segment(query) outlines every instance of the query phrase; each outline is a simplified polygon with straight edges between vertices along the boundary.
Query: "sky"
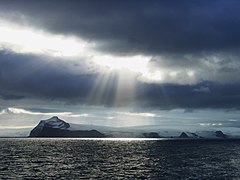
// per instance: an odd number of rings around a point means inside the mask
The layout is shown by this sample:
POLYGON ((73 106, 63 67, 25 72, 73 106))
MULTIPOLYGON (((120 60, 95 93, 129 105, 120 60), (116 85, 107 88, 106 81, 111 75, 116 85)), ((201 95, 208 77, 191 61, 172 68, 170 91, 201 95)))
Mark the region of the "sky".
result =
POLYGON ((133 0, 129 1, 111 0, 70 0, 43 0, 39 1, 25 0, 0 0, 0 129, 13 128, 33 127, 42 119, 47 119, 55 115, 69 122, 76 123, 116 126, 140 126, 157 125, 176 128, 181 126, 199 128, 203 127, 212 128, 232 127, 236 128, 240 127, 239 111, 240 105, 240 50, 240 2, 236 0, 186 1, 170 0, 133 0))

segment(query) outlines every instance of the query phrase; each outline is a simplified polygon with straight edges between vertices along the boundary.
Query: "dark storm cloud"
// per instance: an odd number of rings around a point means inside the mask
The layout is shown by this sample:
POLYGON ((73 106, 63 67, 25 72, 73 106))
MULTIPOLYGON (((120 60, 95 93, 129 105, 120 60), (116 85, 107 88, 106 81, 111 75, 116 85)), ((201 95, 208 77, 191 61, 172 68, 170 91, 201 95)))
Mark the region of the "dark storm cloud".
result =
POLYGON ((137 53, 154 55, 164 53, 197 53, 203 51, 226 51, 230 49, 237 49, 240 45, 240 37, 239 33, 240 29, 240 15, 239 17, 240 2, 236 0, 189 1, 185 0, 181 1, 171 1, 165 0, 159 1, 155 0, 119 1, 112 0, 94 1, 68 1, 64 0, 42 1, 31 1, 27 0, 19 1, 18 0, 12 1, 2 0, 0 3, 2 17, 9 18, 15 21, 36 26, 56 33, 76 35, 91 41, 98 42, 98 49, 114 53, 128 53, 132 54, 137 53))
POLYGON ((182 85, 164 84, 160 85, 156 84, 141 84, 138 88, 138 99, 142 104, 144 106, 152 106, 169 109, 180 108, 190 109, 201 108, 225 108, 229 109, 234 108, 240 108, 240 84, 225 85, 212 83, 208 82, 203 82, 195 85, 182 85), (200 89, 203 87, 208 88, 208 91, 196 91, 196 89, 200 89))
POLYGON ((0 92, 0 99, 7 100, 17 100, 25 98, 26 97, 22 95, 18 95, 14 93, 4 92, 0 92))
POLYGON ((151 71, 165 71, 166 74, 168 74, 165 79, 167 83, 184 84, 193 84, 198 83, 202 81, 210 81, 227 84, 237 83, 240 82, 240 76, 238 75, 240 70, 239 51, 233 50, 226 52, 220 52, 204 53, 204 52, 196 54, 167 54, 153 57, 148 65, 151 71), (187 73, 193 71, 194 76, 188 76, 187 73), (169 76, 170 72, 176 73, 176 76, 169 76))
MULTIPOLYGON (((114 100, 113 95, 113 89, 116 85, 117 80, 113 79, 117 77, 115 75, 107 74, 108 75, 93 73, 89 74, 89 72, 84 70, 88 68, 82 64, 83 67, 78 67, 78 72, 71 71, 72 67, 68 60, 55 59, 53 58, 49 59, 45 57, 29 55, 13 54, 2 52, 0 55, 0 87, 1 91, 0 94, 0 98, 5 99, 29 98, 36 99, 43 98, 47 100, 59 100, 68 103, 77 103, 84 104, 93 103, 93 104, 97 103, 101 104, 103 103, 110 104, 114 100), (102 99, 98 100, 89 100, 88 97, 96 82, 98 76, 101 76, 103 79, 106 75, 108 77, 113 76, 112 83, 106 85, 106 87, 103 87, 107 94, 103 95, 102 99), (2 92, 8 92, 4 94, 2 92)), ((97 90, 101 89, 100 85, 97 90)))
POLYGON ((70 104, 85 104, 94 105, 117 106, 125 106, 130 104, 142 107, 157 107, 161 109, 186 108, 186 109, 203 108, 240 108, 240 84, 223 85, 210 82, 203 82, 195 85, 149 84, 138 81, 136 84, 136 91, 134 94, 134 98, 128 97, 120 98, 117 103, 115 103, 118 84, 119 79, 118 74, 113 73, 109 74, 91 74, 81 73, 77 74, 64 71, 64 68, 68 68, 68 63, 62 66, 61 61, 55 61, 51 64, 51 60, 41 57, 37 57, 28 55, 12 54, 6 54, 2 53, 0 56, 0 85, 1 87, 0 98, 7 100, 10 99, 26 98, 31 99, 44 99, 49 102, 55 100, 70 104), (98 79, 107 79, 106 84, 98 79), (1 92, 8 92, 4 94, 1 92))
POLYGON ((66 68, 62 61, 53 62, 45 57, 38 57, 29 55, 11 54, 4 55, 0 54, 0 72, 1 90, 16 93, 22 93, 27 95, 48 97, 52 97, 53 99, 57 97, 65 97, 65 98, 83 94, 86 93, 86 88, 94 77, 94 75, 89 75, 85 74, 83 75, 79 75, 69 74, 68 71, 65 71, 66 68), (81 91, 76 90, 81 88, 81 91))

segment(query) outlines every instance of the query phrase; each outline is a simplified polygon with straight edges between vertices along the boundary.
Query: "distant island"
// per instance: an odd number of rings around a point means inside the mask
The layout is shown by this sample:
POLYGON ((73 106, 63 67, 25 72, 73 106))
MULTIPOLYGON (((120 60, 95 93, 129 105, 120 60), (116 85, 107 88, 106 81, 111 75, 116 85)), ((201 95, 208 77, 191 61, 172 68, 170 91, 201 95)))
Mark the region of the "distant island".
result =
POLYGON ((69 130, 70 126, 70 124, 60 119, 56 116, 53 117, 47 120, 41 120, 37 126, 30 132, 30 137, 72 137, 91 138, 100 138, 105 137, 104 134, 103 134, 96 130, 69 130))
POLYGON ((196 138, 223 138, 225 139, 230 137, 219 130, 217 131, 205 131, 191 132, 187 131, 185 132, 169 131, 165 131, 153 132, 135 128, 118 128, 114 127, 94 126, 90 125, 72 124, 68 123, 63 120, 59 119, 56 115, 51 118, 46 120, 41 120, 38 125, 31 130, 29 137, 55 137, 78 138, 103 138, 110 137, 119 138, 123 137, 128 138, 196 138))

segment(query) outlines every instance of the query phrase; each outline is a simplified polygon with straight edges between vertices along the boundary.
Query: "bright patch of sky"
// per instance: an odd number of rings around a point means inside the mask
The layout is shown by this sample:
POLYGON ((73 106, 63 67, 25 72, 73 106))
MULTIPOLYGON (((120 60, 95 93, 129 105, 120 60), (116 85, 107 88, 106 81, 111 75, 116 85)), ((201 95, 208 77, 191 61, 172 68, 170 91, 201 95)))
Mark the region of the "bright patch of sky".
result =
MULTIPOLYGON (((137 73, 139 76, 138 80, 149 82, 153 82, 160 83, 167 82, 192 83, 196 81, 194 77, 194 72, 189 70, 185 72, 181 70, 177 71, 167 68, 154 71, 151 70, 148 65, 152 57, 144 55, 120 56, 112 55, 100 52, 95 50, 97 45, 96 43, 92 42, 85 41, 80 37, 68 36, 60 34, 53 34, 40 29, 37 29, 33 27, 28 27, 19 25, 15 23, 0 20, 0 49, 13 52, 23 54, 31 54, 43 56, 47 56, 61 58, 72 58, 79 62, 79 59, 91 62, 101 69, 105 67, 104 71, 118 71, 127 70, 131 72, 137 73), (181 82, 175 80, 180 78, 179 76, 184 76, 181 82)), ((125 75, 128 76, 129 72, 125 75)))
POLYGON ((9 107, 1 110, 0 115, 0 119, 2 119, 0 126, 0 128, 13 127, 32 127, 36 125, 40 120, 48 119, 52 116, 57 115, 64 120, 70 123, 81 124, 89 124, 111 126, 119 127, 140 126, 159 126, 159 128, 180 128, 183 123, 185 127, 189 129, 195 129, 219 127, 240 127, 240 121, 238 118, 240 114, 239 111, 225 112, 217 110, 198 110, 188 113, 184 109, 166 110, 146 110, 136 109, 128 110, 124 108, 117 108, 91 107, 79 106, 77 107, 69 108, 69 111, 63 112, 58 111, 54 111, 54 109, 43 109, 33 110, 24 108, 14 107, 9 107), (23 119, 28 119, 27 121, 23 119))

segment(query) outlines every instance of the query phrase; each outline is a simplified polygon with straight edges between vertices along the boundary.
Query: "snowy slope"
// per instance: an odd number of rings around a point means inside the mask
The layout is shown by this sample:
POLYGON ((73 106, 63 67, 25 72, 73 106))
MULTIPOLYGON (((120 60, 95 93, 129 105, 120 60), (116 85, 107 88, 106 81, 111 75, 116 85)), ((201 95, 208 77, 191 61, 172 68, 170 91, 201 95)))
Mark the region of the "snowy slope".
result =
POLYGON ((39 124, 38 123, 38 128, 41 128, 45 126, 54 128, 63 129, 67 129, 71 126, 69 124, 64 121, 60 119, 56 116, 53 116, 52 118, 45 120, 41 120, 39 124))
POLYGON ((41 120, 37 126, 30 132, 30 136, 36 136, 40 132, 42 131, 44 127, 48 127, 57 129, 66 130, 70 127, 69 123, 67 123, 64 121, 60 119, 56 116, 53 116, 52 118, 45 120, 41 120))
POLYGON ((228 133, 226 134, 220 130, 216 129, 207 130, 205 129, 200 130, 196 131, 186 130, 180 129, 182 130, 176 129, 170 129, 158 126, 152 126, 120 127, 101 126, 82 124, 73 124, 67 123, 64 121, 55 116, 49 119, 40 121, 40 123, 31 131, 31 135, 34 136, 34 135, 39 133, 43 128, 44 127, 56 128, 57 129, 73 131, 79 131, 77 130, 85 131, 96 130, 104 134, 108 137, 117 137, 115 138, 124 137, 134 138, 139 137, 144 137, 144 134, 153 133, 157 134, 161 137, 165 137, 168 138, 172 137, 177 138, 183 133, 187 135, 187 137, 192 138, 218 138, 233 137, 237 137, 236 134, 237 136, 236 129, 234 135, 234 136, 228 133))

